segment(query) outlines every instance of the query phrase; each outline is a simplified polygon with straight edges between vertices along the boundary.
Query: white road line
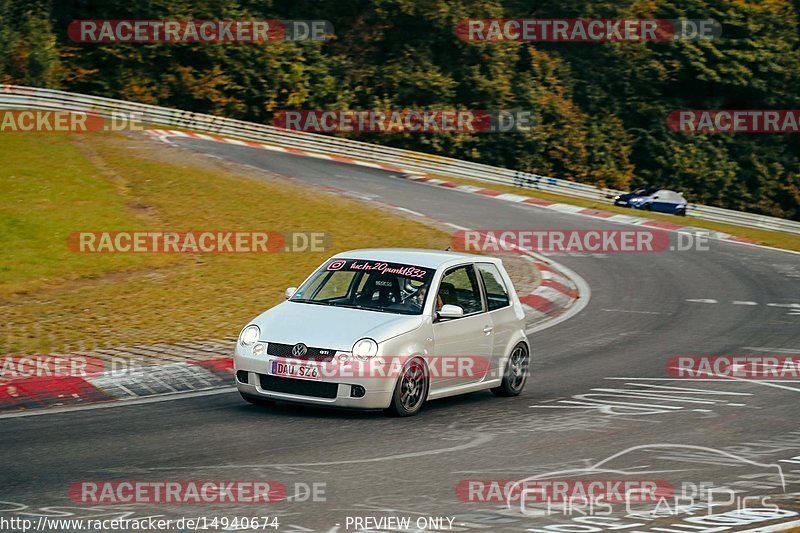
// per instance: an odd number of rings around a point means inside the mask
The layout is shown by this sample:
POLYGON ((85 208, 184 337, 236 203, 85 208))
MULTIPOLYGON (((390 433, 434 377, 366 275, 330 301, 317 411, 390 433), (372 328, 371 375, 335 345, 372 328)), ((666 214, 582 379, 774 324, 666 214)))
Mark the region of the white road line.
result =
POLYGON ((130 400, 122 400, 106 403, 90 404, 86 405, 56 408, 47 408, 29 411, 25 411, 0 414, 0 419, 17 418, 82 411, 104 409, 161 402, 182 399, 215 395, 237 391, 235 387, 225 387, 206 390, 180 393, 172 393, 130 400))
POLYGON ((757 306, 758 304, 757 302, 749 301, 745 301, 733 300, 732 303, 734 305, 742 305, 753 306, 757 306))
POLYGON ((605 308, 601 311, 612 312, 631 313, 638 314, 661 315, 671 315, 674 313, 670 313, 650 311, 627 310, 621 309, 605 309, 605 308))
POLYGON ((800 520, 794 520, 794 521, 777 524, 770 526, 763 526, 752 529, 742 531, 739 533, 770 533, 788 530, 789 529, 800 526, 800 520))
POLYGON ((686 299, 687 302, 697 303, 714 304, 718 303, 718 301, 714 299, 686 299))
POLYGON ((764 347, 744 347, 741 349, 749 350, 767 352, 787 354, 796 354, 800 355, 800 348, 793 349, 791 348, 786 348, 764 347))
POLYGON ((404 212, 417 216, 422 217, 424 217, 427 216, 422 213, 413 210, 398 206, 395 206, 395 209, 404 212))
POLYGON ((448 222, 444 222, 444 224, 457 230, 467 231, 469 229, 468 228, 454 224, 448 222))
POLYGON ((381 197, 375 194, 367 193, 362 193, 354 191, 345 191, 344 194, 348 196, 363 200, 368 201, 368 202, 381 197))
MULTIPOLYGON (((730 383, 732 381, 742 381, 740 380, 733 380, 721 378, 670 378, 628 377, 606 377, 603 379, 616 380, 652 381, 677 381, 681 382, 686 381, 722 382, 730 383)), ((758 382, 795 383, 800 383, 800 380, 793 380, 777 379, 775 380, 758 380, 758 382)))
POLYGON ((799 383, 800 381, 794 380, 773 380, 751 379, 741 378, 730 376, 718 378, 643 378, 604 378, 607 379, 619 379, 659 381, 699 381, 720 382, 729 383, 742 382, 793 391, 800 392, 800 388, 795 388, 782 385, 782 383, 799 383))
POLYGON ((391 455, 366 458, 323 462, 277 464, 273 463, 259 464, 226 464, 222 465, 218 464, 193 466, 172 466, 148 468, 149 471, 173 470, 195 470, 241 468, 249 469, 256 468, 290 468, 313 467, 369 463, 388 461, 449 453, 476 448, 485 448, 495 437, 490 434, 480 434, 466 443, 450 447, 391 455))

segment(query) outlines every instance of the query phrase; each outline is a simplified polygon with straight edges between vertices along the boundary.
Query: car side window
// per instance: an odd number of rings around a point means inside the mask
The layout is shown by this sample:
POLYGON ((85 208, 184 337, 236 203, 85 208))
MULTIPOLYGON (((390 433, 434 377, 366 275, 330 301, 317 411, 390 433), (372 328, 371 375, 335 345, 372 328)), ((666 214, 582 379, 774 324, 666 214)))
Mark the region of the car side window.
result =
POLYGON ((486 293, 488 308, 490 312, 510 305, 509 295, 504 281, 498 269, 495 265, 488 263, 478 263, 477 266, 484 284, 484 288, 486 293))
POLYGON ((456 305, 462 308, 465 315, 476 313, 483 311, 483 306, 479 283, 473 265, 464 265, 449 270, 443 277, 439 287, 438 296, 442 305, 456 305))

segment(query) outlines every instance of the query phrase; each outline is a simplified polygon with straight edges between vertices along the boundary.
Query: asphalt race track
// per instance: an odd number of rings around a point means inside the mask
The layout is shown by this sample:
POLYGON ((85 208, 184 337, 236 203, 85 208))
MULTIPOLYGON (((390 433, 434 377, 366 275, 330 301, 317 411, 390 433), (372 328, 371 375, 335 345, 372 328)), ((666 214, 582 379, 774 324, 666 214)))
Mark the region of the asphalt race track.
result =
MULTIPOLYGON (((235 391, 163 402, 2 420, 0 509, 10 515, 91 517, 96 516, 279 516, 280 531, 352 531, 359 528, 354 518, 390 516, 455 519, 450 530, 501 531, 656 531, 750 530, 779 522, 800 521, 800 381, 667 380, 667 359, 680 355, 800 355, 800 254, 711 240, 708 250, 558 256, 553 258, 579 274, 592 289, 588 306, 576 316, 532 336, 533 374, 520 398, 498 399, 485 392, 429 403, 419 416, 398 420, 384 415, 293 406, 254 407, 243 402, 235 391), (539 517, 497 501, 461 501, 455 487, 468 478, 514 480, 570 469, 574 478, 590 478, 584 469, 615 455, 600 478, 668 479, 675 489, 700 485, 736 488, 742 496, 758 496, 746 506, 769 509, 730 520, 707 518, 704 506, 666 514, 657 520, 635 517, 620 503, 606 516, 586 516, 575 509, 539 517), (288 500, 270 505, 182 506, 81 506, 68 499, 67 486, 79 479, 268 479, 287 486, 288 500), (316 497, 305 489, 317 483, 316 497)), ((624 228, 618 224, 471 195, 405 180, 385 171, 192 139, 172 139, 177 145, 292 177, 312 187, 330 185, 469 228, 550 229, 624 228)), ((713 515, 743 507, 735 499, 713 515)), ((258 223, 269 221, 268 200, 258 223)), ((394 530, 360 523, 374 530, 394 530)))

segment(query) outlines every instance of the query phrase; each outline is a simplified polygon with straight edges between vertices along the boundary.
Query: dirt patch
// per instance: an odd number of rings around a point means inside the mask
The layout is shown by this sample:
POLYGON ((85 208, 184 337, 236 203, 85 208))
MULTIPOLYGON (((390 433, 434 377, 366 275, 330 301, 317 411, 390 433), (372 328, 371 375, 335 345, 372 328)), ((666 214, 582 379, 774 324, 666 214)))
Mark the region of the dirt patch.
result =
POLYGON ((496 257, 501 258, 516 290, 517 294, 521 297, 531 293, 541 282, 541 274, 529 257, 524 255, 513 253, 492 254, 496 257))

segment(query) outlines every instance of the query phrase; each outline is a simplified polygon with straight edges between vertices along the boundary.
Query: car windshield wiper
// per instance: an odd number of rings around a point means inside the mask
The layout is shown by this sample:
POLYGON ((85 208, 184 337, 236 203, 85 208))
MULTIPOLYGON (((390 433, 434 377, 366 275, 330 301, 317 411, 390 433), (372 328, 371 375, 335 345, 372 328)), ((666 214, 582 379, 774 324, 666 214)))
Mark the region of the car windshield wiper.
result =
POLYGON ((292 302, 303 303, 307 303, 319 305, 320 305, 332 306, 337 305, 330 302, 324 301, 313 300, 305 299, 291 299, 288 301, 292 302))
POLYGON ((370 310, 375 310, 375 308, 356 304, 336 304, 337 307, 349 308, 353 309, 370 310))
POLYGON ((306 303, 344 308, 364 310, 387 313, 404 315, 409 314, 415 314, 406 310, 388 309, 379 307, 375 307, 352 304, 345 304, 326 301, 319 301, 304 299, 290 299, 289 302, 306 303))

